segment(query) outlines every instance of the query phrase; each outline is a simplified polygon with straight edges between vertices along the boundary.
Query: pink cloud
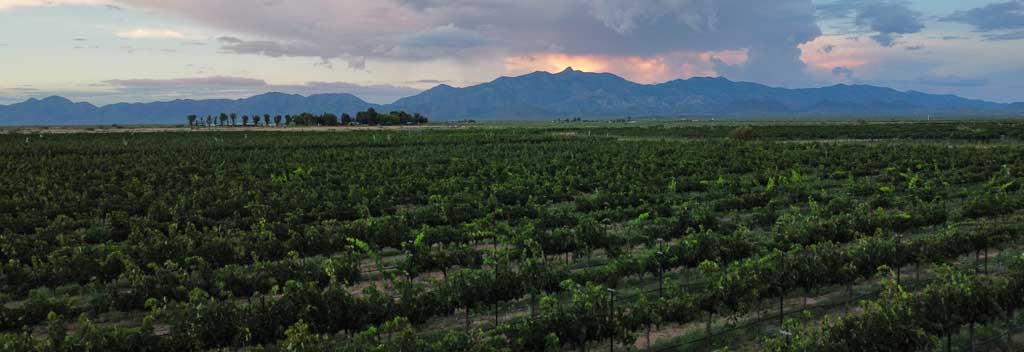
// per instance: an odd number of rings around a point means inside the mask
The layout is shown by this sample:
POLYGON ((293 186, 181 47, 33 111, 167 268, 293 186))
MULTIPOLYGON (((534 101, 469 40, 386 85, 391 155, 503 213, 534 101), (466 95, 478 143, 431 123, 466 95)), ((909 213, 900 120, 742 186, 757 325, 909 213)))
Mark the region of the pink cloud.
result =
POLYGON ((876 61, 871 52, 872 48, 866 47, 868 43, 842 36, 822 36, 813 41, 800 45, 801 59, 811 71, 828 72, 840 67, 848 69, 854 69, 868 65, 876 61))
POLYGON ((677 52, 649 57, 635 56, 587 55, 573 55, 561 53, 541 53, 525 56, 509 56, 504 59, 505 74, 516 75, 537 71, 558 72, 568 67, 587 72, 606 72, 615 74, 638 83, 659 83, 676 79, 683 79, 700 76, 718 76, 715 69, 716 61, 733 65, 743 65, 749 59, 745 50, 731 50, 712 52, 677 52))

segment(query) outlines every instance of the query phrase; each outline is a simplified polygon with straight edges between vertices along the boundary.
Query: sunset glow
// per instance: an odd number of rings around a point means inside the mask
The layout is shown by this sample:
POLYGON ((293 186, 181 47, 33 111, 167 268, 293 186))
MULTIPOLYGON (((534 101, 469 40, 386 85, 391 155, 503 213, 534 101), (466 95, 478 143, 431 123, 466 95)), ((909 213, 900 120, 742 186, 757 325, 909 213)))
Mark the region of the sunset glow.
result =
POLYGON ((505 57, 505 74, 510 75, 518 75, 538 71, 555 73, 570 67, 576 70, 588 72, 609 72, 639 83, 659 83, 675 79, 718 75, 715 69, 716 61, 729 65, 744 65, 748 59, 747 52, 742 50, 694 53, 679 52, 653 57, 627 56, 570 55, 558 53, 544 53, 525 56, 505 57))
POLYGON ((859 68, 872 63, 871 51, 874 47, 871 43, 838 36, 822 36, 814 41, 801 45, 801 60, 812 69, 817 70, 830 71, 838 67, 850 69, 859 68))
POLYGON ((590 0, 554 1, 474 0, 447 1, 375 0, 302 0, 302 7, 283 1, 133 0, 0 0, 0 59, 0 106, 55 94, 96 104, 151 101, 155 98, 234 98, 262 93, 262 87, 202 84, 186 87, 178 82, 215 82, 219 76, 266 82, 267 87, 287 87, 288 93, 338 93, 329 87, 363 87, 355 90, 379 103, 392 102, 410 91, 421 91, 442 84, 465 86, 536 71, 559 72, 568 67, 587 72, 608 72, 639 83, 656 83, 699 76, 714 76, 787 88, 820 87, 843 82, 964 95, 970 98, 1008 102, 1024 101, 1024 86, 1016 79, 1024 69, 1018 57, 1024 56, 1023 0, 926 1, 922 0, 706 0, 678 1, 590 0), (166 81, 155 87, 111 86, 104 81, 166 81))

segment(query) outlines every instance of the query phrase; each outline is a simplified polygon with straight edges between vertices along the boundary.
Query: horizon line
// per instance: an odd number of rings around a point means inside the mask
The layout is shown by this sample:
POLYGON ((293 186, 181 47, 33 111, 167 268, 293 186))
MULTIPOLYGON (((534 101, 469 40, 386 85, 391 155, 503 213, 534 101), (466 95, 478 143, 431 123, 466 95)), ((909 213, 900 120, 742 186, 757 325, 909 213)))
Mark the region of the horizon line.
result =
POLYGON ((797 90, 818 89, 837 87, 870 87, 888 89, 903 93, 919 93, 940 96, 946 96, 997 104, 1007 105, 1024 103, 1024 101, 1002 102, 980 98, 970 98, 955 94, 932 93, 916 90, 901 90, 886 86, 856 83, 852 84, 840 83, 830 85, 793 88, 775 86, 757 82, 734 80, 724 76, 693 76, 685 78, 677 78, 655 83, 640 83, 610 72, 601 72, 577 70, 570 65, 561 71, 555 72, 540 70, 515 76, 499 76, 490 81, 464 86, 454 86, 443 83, 435 85, 430 88, 421 90, 415 94, 398 98, 389 103, 371 103, 365 98, 356 94, 347 92, 333 92, 313 93, 308 95, 271 90, 265 92, 237 98, 220 97, 198 98, 180 98, 169 100, 157 100, 130 102, 124 101, 100 105, 84 100, 76 100, 57 94, 46 93, 46 95, 32 96, 22 101, 6 104, 0 104, 0 106, 10 106, 35 101, 40 101, 52 98, 59 98, 70 101, 75 104, 85 103, 97 108, 122 104, 141 104, 164 103, 179 101, 199 101, 220 100, 239 101, 270 94, 281 94, 307 98, 320 95, 350 95, 359 99, 368 104, 382 106, 392 105, 403 99, 417 96, 425 92, 441 87, 447 87, 457 89, 465 89, 495 82, 503 78, 508 79, 520 78, 536 74, 559 75, 569 73, 579 73, 599 75, 611 75, 630 83, 643 86, 657 86, 679 81, 687 81, 695 79, 721 79, 732 83, 753 84, 773 89, 780 89, 793 91, 797 90))

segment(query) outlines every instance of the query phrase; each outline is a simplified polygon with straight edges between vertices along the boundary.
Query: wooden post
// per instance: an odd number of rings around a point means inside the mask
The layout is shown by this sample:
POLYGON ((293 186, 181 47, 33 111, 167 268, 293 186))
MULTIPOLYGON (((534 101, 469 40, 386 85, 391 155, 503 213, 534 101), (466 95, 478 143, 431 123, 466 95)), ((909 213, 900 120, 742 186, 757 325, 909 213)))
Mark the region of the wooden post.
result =
POLYGON ((706 351, 711 351, 711 329, 713 314, 712 312, 708 312, 707 319, 705 327, 705 343, 706 351))
MULTIPOLYGON (((614 313, 615 293, 614 289, 608 288, 609 296, 609 302, 610 306, 609 311, 609 318, 608 322, 610 327, 614 328, 614 313)), ((613 329, 613 333, 609 337, 609 352, 614 352, 614 343, 615 333, 613 329)))
POLYGON ((902 254, 902 248, 900 248, 902 245, 902 236, 898 234, 896 235, 897 243, 897 249, 900 253, 897 258, 895 263, 896 269, 896 280, 897 286, 901 286, 901 270, 903 262, 902 259, 903 255, 902 254))
POLYGON ((659 298, 663 297, 663 281, 664 283, 663 276, 663 270, 662 270, 660 262, 659 261, 658 282, 658 292, 659 298))
POLYGON ((784 303, 785 293, 782 293, 779 298, 779 325, 780 329, 783 328, 784 322, 784 303))
POLYGON ((1007 352, 1012 348, 1013 343, 1012 339, 1013 335, 1013 328, 1012 324, 1013 318, 1013 312, 1008 311, 1005 313, 1006 317, 1005 321, 1006 327, 1006 340, 1007 352))
POLYGON ((946 341, 946 352, 951 352, 951 344, 952 332, 947 332, 946 341))
POLYGON ((984 271, 986 275, 989 273, 988 266, 989 268, 989 253, 987 245, 986 248, 984 250, 984 256, 985 254, 984 261, 984 271))
POLYGON ((972 352, 976 352, 975 330, 975 323, 971 322, 969 326, 969 331, 970 351, 972 352))
POLYGON ((780 290, 779 303, 779 328, 783 330, 784 324, 784 302, 786 291, 784 283, 785 265, 785 260, 784 254, 779 257, 780 272, 779 277, 779 286, 780 290))
POLYGON ((651 327, 648 323, 647 327, 646 340, 646 350, 650 350, 651 346, 651 327))
POLYGON ((980 248, 976 248, 975 253, 976 257, 975 266, 975 273, 978 274, 980 273, 980 268, 979 264, 980 260, 980 248))

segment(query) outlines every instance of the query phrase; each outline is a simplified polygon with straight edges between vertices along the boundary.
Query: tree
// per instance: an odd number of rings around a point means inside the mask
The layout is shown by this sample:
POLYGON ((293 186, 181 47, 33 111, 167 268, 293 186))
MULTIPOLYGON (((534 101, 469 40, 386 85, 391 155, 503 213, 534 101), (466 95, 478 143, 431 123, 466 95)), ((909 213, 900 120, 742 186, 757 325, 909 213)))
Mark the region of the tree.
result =
POLYGON ((241 125, 246 126, 248 125, 249 117, 248 115, 243 115, 242 118, 243 124, 241 125))
POLYGON ((261 116, 257 114, 254 114, 253 116, 254 126, 259 126, 261 122, 261 116))
POLYGON ((751 126, 740 126, 731 131, 730 136, 733 139, 741 141, 748 141, 753 139, 753 130, 751 126))
POLYGON ((213 121, 213 120, 212 116, 208 115, 206 119, 206 126, 208 127, 212 125, 213 121))
MULTIPOLYGON (((228 115, 224 113, 220 113, 219 115, 219 119, 222 121, 227 121, 225 120, 229 119, 229 115, 228 115)), ((234 118, 235 114, 233 112, 231 115, 231 119, 234 120, 234 118)))
POLYGON ((264 114, 263 117, 264 125, 265 125, 269 126, 271 119, 271 115, 269 114, 264 114))
POLYGON ((291 125, 293 122, 293 117, 290 115, 285 115, 285 124, 287 125, 291 125))
POLYGON ((345 113, 342 113, 341 116, 341 124, 344 125, 350 125, 352 122, 352 118, 349 114, 345 113))
POLYGON ((326 113, 321 116, 322 124, 322 125, 329 126, 336 126, 339 124, 337 116, 331 113, 326 113))
POLYGON ((236 125, 236 121, 237 115, 234 113, 232 113, 230 117, 232 127, 236 125))
POLYGON ((219 116, 219 125, 223 126, 227 124, 228 116, 226 116, 222 114, 222 115, 219 116))
POLYGON ((274 118, 274 122, 275 126, 280 126, 282 118, 282 116, 280 115, 276 115, 274 118))
POLYGON ((189 127, 193 127, 197 118, 197 116, 193 114, 192 115, 188 115, 187 118, 189 123, 189 127))

